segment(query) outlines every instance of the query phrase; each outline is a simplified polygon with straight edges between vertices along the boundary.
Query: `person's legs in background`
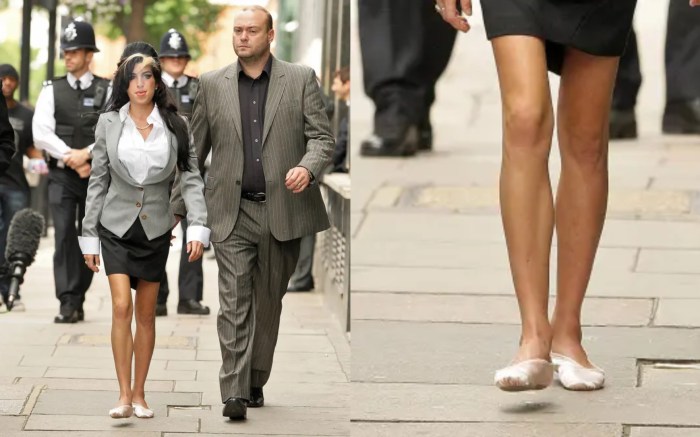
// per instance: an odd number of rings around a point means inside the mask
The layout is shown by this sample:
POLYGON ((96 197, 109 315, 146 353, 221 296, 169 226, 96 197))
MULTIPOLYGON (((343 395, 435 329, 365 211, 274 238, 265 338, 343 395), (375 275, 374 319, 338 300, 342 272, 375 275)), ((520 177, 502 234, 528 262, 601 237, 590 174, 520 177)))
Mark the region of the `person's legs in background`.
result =
POLYGON ((630 34, 624 54, 620 59, 612 101, 612 109, 609 122, 610 132, 610 139, 632 139, 637 137, 637 126, 635 113, 635 109, 638 93, 642 83, 642 80, 636 34, 633 29, 630 34))

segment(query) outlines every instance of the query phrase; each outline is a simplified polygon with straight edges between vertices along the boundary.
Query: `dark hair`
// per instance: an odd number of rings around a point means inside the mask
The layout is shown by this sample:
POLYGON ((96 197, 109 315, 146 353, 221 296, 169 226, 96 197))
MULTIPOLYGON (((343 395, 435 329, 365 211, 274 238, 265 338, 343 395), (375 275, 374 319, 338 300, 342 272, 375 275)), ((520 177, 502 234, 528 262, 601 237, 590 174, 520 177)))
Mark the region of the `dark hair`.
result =
POLYGON ((251 10, 254 11, 260 11, 266 14, 267 19, 266 21, 267 27, 267 31, 269 31, 273 29, 273 21, 271 13, 265 8, 261 6, 257 5, 250 5, 252 6, 247 6, 242 8, 241 11, 251 10))
POLYGON ((127 91, 135 65, 139 64, 148 58, 152 59, 151 66, 156 85, 153 101, 157 105, 158 110, 168 129, 175 134, 178 143, 177 152, 177 168, 182 171, 190 171, 189 154, 190 139, 186 122, 178 112, 177 106, 168 92, 165 84, 162 79, 162 72, 157 52, 151 45, 145 42, 134 42, 126 46, 117 65, 117 69, 113 81, 111 96, 106 106, 106 112, 113 111, 118 112, 122 106, 129 102, 127 91))
POLYGON ((334 78, 337 77, 341 80, 342 83, 346 83, 350 78, 350 73, 349 68, 350 67, 346 66, 339 69, 334 72, 334 78))

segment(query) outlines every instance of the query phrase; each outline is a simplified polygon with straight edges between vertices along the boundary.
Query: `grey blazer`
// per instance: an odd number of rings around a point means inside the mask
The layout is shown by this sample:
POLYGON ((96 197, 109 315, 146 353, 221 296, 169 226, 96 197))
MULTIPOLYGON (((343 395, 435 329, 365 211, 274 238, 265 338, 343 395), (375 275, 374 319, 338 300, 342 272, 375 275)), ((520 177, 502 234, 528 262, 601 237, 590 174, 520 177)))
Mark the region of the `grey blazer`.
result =
MULTIPOLYGON (((321 94, 314 71, 308 67, 273 59, 265 110, 262 144, 262 163, 265 177, 268 214, 272 234, 277 240, 286 241, 328 229, 329 222, 318 184, 313 184, 300 193, 294 194, 285 187, 285 178, 288 171, 295 166, 305 166, 317 178, 321 177, 324 169, 331 161, 334 143, 321 94)), ((241 185, 244 163, 244 154, 238 86, 239 63, 235 62, 221 69, 201 75, 198 94, 193 107, 192 130, 201 169, 211 149, 212 157, 205 185, 205 195, 212 241, 221 242, 230 235, 237 219, 241 197, 241 185)), ((177 187, 173 192, 173 208, 176 214, 182 214, 186 208, 177 187)))
POLYGON ((122 237, 136 220, 140 220, 149 241, 164 234, 175 226, 175 218, 170 205, 170 187, 177 173, 186 206, 188 225, 205 226, 207 219, 207 213, 203 195, 203 182, 199 173, 197 160, 192 143, 190 143, 190 171, 184 172, 177 171, 177 141, 175 135, 166 128, 166 135, 169 140, 171 151, 168 163, 163 171, 146 179, 143 184, 139 184, 129 175, 128 171, 118 158, 118 145, 123 126, 118 113, 113 111, 100 115, 96 128, 96 139, 87 194, 86 210, 82 225, 82 237, 94 238, 98 236, 97 228, 98 222, 117 236, 122 237))

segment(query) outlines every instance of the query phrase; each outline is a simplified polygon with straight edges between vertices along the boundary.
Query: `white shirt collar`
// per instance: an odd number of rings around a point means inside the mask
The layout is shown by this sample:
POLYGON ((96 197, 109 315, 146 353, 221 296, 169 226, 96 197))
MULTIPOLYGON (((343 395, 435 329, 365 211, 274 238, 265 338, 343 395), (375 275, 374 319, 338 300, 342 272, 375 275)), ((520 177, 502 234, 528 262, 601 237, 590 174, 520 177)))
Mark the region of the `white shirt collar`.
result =
MULTIPOLYGON (((90 87, 94 78, 93 73, 89 71, 80 77, 81 85, 81 89, 85 89, 90 87)), ((76 76, 69 72, 67 75, 67 79, 71 87, 75 89, 76 82, 78 79, 76 76)))
MULTIPOLYGON (((157 104, 155 103, 152 111, 147 118, 147 122, 150 124, 159 125, 162 127, 164 124, 159 112, 157 104)), ((127 119, 131 120, 129 114, 130 102, 128 102, 120 108, 119 113, 120 120, 123 124, 127 119)))
MULTIPOLYGON (((162 78, 167 87, 172 87, 175 80, 175 78, 167 72, 163 71, 162 74, 162 78)), ((182 88, 186 86, 188 82, 189 78, 185 75, 184 74, 177 78, 178 81, 177 88, 182 88)))

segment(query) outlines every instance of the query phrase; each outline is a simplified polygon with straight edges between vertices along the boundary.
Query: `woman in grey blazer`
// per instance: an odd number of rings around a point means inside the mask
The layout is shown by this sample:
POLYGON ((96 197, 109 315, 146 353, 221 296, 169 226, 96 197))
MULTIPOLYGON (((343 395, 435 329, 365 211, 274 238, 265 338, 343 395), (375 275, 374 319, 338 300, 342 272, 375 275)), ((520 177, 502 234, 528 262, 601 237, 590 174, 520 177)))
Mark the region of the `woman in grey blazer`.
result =
POLYGON ((87 266, 95 272, 99 271, 100 249, 112 296, 112 347, 120 390, 119 404, 108 413, 112 418, 126 418, 133 414, 141 418, 154 417, 145 400, 144 386, 155 344, 155 307, 160 280, 164 273, 171 240, 171 231, 178 222, 170 207, 170 188, 175 178, 179 178, 187 209, 187 250, 190 262, 202 256, 203 246, 208 246, 210 230, 205 227, 207 216, 202 183, 186 119, 180 116, 161 78, 161 69, 155 49, 147 43, 140 42, 128 45, 123 54, 113 82, 113 90, 105 113, 101 115, 96 127, 96 137, 80 244, 87 266), (135 308, 137 325, 136 335, 132 338, 131 319, 135 308), (131 387, 132 355, 134 360, 134 383, 131 387), (132 306, 131 288, 136 290, 135 305, 132 306))

